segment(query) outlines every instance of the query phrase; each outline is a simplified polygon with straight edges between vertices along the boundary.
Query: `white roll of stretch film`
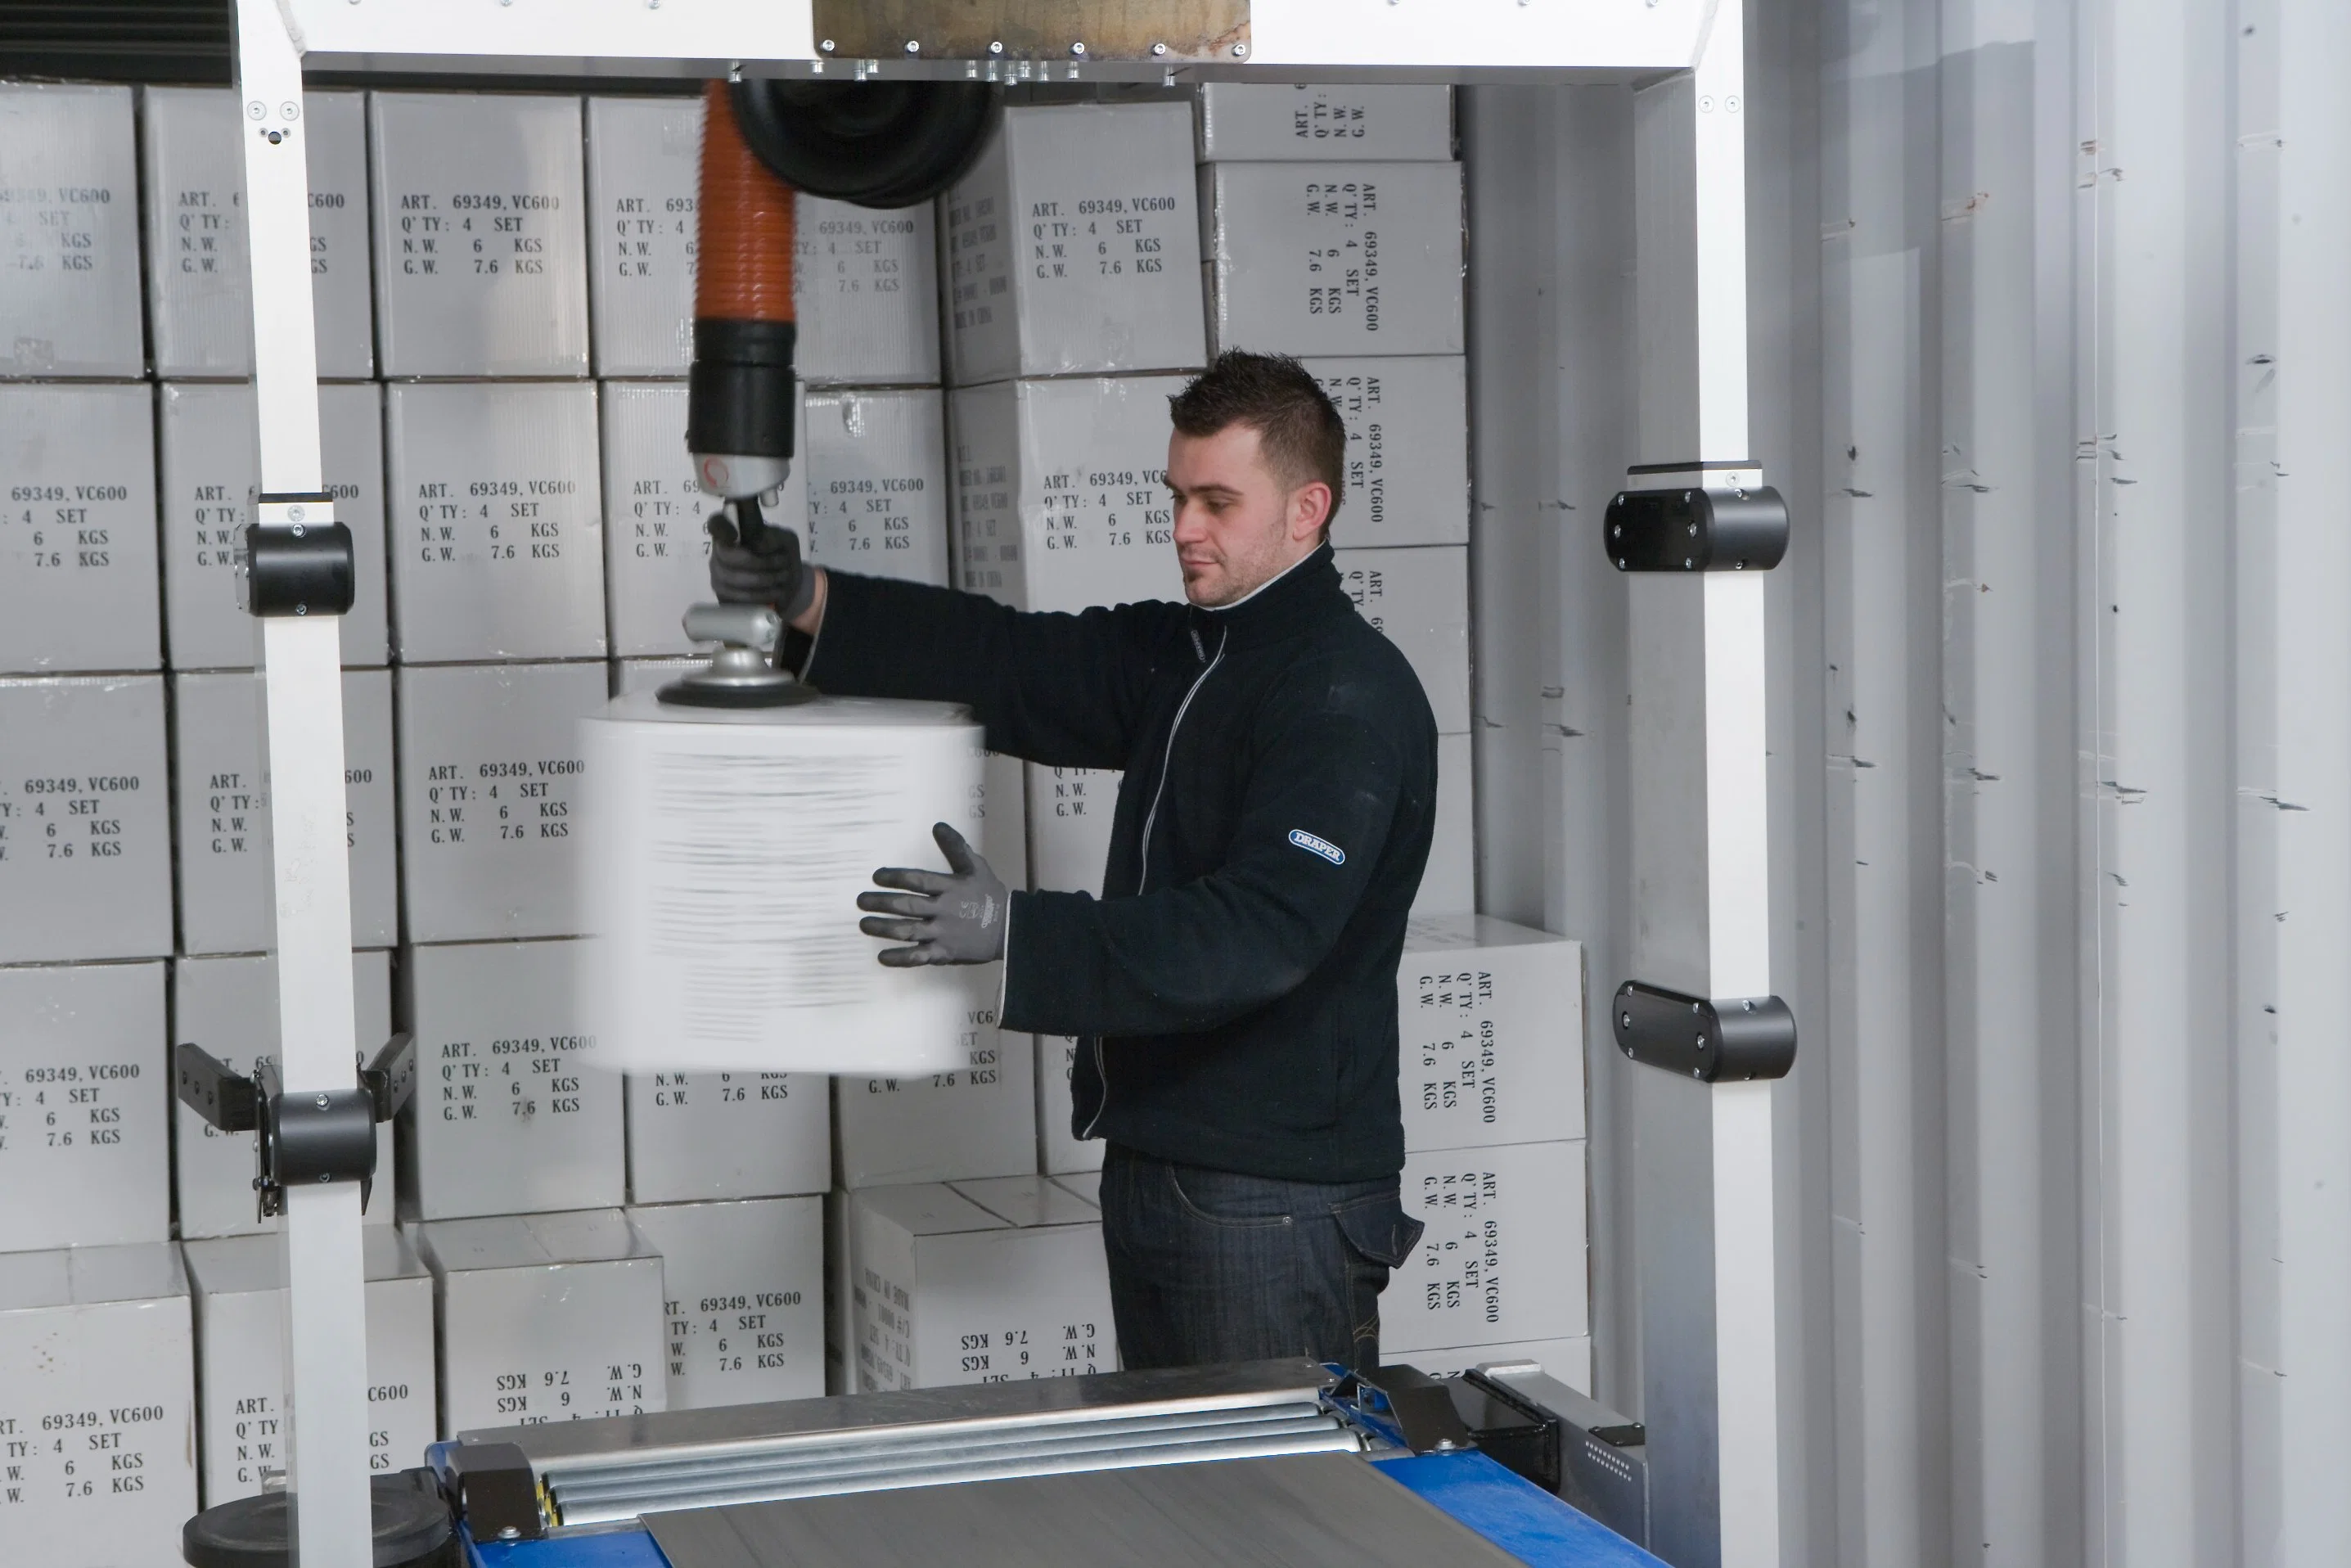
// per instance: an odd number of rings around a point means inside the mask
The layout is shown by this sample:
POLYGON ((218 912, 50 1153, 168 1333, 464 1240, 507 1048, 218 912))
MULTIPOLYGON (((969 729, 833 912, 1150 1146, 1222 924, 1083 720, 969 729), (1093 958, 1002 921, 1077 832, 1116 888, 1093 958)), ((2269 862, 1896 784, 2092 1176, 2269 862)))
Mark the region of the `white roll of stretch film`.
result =
POLYGON ((858 931, 855 899, 883 865, 946 869, 930 829, 946 821, 977 843, 983 808, 983 733, 963 708, 943 704, 826 697, 796 706, 745 711, 664 706, 648 691, 619 698, 581 722, 588 793, 582 870, 586 943, 581 982, 597 1033, 595 1065, 614 1071, 707 1070, 861 1074, 942 1071, 960 1066, 972 975, 957 968, 891 969, 875 961, 883 943, 858 931))

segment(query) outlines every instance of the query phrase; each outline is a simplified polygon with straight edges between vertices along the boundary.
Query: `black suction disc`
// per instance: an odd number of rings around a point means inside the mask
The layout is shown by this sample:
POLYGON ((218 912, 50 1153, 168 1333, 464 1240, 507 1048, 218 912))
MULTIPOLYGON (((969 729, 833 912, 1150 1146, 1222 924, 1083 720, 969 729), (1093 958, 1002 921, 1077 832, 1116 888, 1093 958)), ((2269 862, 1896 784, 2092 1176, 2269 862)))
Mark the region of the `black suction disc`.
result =
POLYGON ((733 104, 745 140, 760 160, 789 185, 816 195, 873 208, 901 208, 929 200, 950 187, 973 164, 992 133, 1000 111, 1001 88, 980 82, 899 80, 857 83, 746 78, 733 85, 733 104))
MULTIPOLYGON (((462 1550, 452 1516, 428 1470, 413 1470, 372 1479, 373 1568, 463 1568, 462 1550)), ((271 1492, 219 1504, 191 1518, 183 1528, 183 1558, 193 1568, 286 1568, 290 1563, 288 1492, 271 1492)))
POLYGON ((812 687, 793 678, 758 684, 716 680, 699 674, 684 676, 657 689, 657 701, 668 706, 730 709, 758 709, 799 705, 814 700, 820 694, 812 687))

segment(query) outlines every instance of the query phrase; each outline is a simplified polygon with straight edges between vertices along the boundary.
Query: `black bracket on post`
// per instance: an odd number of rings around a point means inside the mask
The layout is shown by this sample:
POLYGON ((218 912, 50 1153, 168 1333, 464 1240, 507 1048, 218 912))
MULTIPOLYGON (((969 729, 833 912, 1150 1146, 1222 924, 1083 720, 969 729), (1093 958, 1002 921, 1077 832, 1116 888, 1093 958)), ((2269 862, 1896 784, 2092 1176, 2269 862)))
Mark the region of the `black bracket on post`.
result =
POLYGON ((1706 1082, 1776 1079, 1787 1075, 1795 1060, 1798 1035, 1792 1011, 1778 997, 1708 1000, 1627 980, 1616 991, 1612 1010, 1614 1037, 1626 1056, 1639 1062, 1706 1082))
POLYGON ((281 1214, 287 1186, 359 1181, 363 1210, 371 1194, 376 1162, 375 1125, 394 1118, 413 1089, 414 1067, 409 1035, 394 1035, 370 1062, 361 1062, 356 1088, 286 1094, 276 1059, 263 1059, 250 1075, 238 1074, 194 1043, 181 1043, 174 1051, 176 1095, 219 1132, 256 1134, 255 1187, 261 1218, 281 1214))
POLYGON ((257 519, 243 528, 235 559, 239 606, 255 617, 343 615, 353 606, 356 592, 354 545, 349 528, 334 519, 332 497, 319 494, 261 494, 256 503, 257 519))
POLYGON ((1604 539, 1610 558, 1620 571, 1661 572, 1769 570, 1780 563, 1787 549, 1789 527, 1786 505, 1774 487, 1691 487, 1620 491, 1610 503, 1604 517, 1604 539))

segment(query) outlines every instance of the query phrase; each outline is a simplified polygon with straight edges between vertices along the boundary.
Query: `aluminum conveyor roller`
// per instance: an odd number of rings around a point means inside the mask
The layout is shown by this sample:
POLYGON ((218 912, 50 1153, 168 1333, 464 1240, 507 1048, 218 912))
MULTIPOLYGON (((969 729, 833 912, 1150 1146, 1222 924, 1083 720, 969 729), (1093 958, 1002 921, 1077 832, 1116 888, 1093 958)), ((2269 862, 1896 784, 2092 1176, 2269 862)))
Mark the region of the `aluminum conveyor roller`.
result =
MULTIPOLYGON (((542 1530, 607 1524, 658 1511, 936 1484, 1277 1455, 1362 1451, 1365 1437, 1322 1403, 1330 1375, 1309 1361, 892 1393, 469 1432, 435 1451, 439 1469, 479 1484, 486 1466, 525 1466, 542 1530)), ((519 1534, 537 1533, 529 1520, 509 1520, 519 1534)))

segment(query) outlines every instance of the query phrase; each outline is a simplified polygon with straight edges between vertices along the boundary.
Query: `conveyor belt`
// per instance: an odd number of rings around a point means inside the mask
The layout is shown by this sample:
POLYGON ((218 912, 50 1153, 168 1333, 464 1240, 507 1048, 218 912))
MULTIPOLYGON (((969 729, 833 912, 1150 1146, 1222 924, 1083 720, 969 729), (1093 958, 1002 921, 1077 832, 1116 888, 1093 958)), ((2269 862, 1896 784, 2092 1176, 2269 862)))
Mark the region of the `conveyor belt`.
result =
POLYGON ((909 1490, 884 1497, 820 1498, 657 1515, 646 1523, 672 1568, 1357 1568, 1367 1563, 1444 1564, 1448 1568, 1511 1568, 1520 1562, 1352 1455, 1327 1454, 1085 1473, 998 1482, 987 1486, 909 1490))

